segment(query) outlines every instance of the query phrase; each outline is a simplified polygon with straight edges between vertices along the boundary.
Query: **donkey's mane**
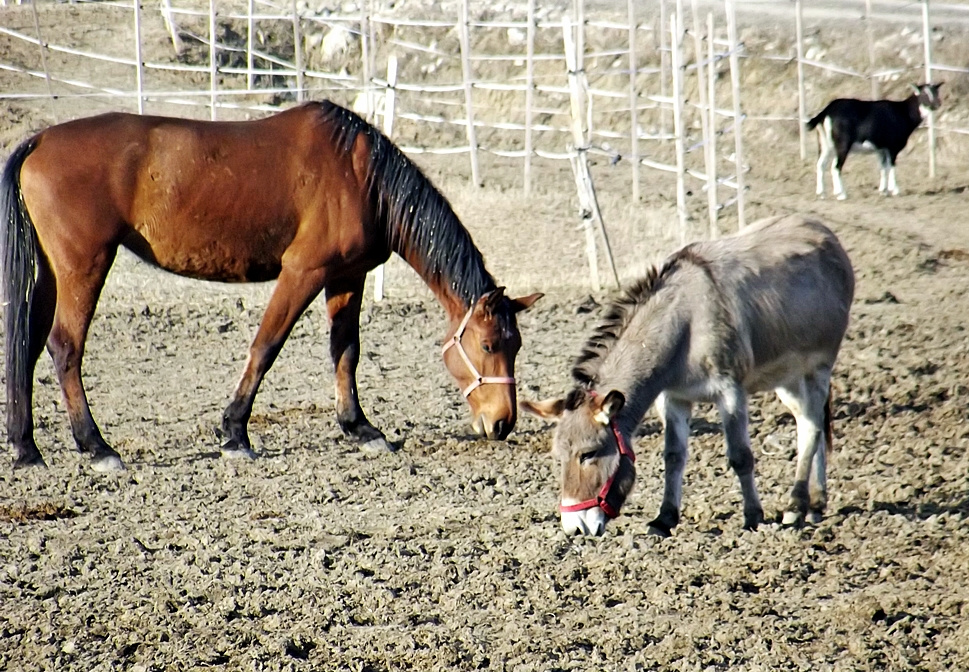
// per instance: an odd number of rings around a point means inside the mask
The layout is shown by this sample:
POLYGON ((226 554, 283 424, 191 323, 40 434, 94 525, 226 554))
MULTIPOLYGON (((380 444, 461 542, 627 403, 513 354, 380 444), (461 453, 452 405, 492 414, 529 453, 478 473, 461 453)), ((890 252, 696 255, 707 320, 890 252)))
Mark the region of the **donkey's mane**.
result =
POLYGON ((647 271, 646 275, 627 288, 608 308, 601 322, 583 348, 573 365, 572 375, 578 386, 584 389, 593 389, 597 383, 599 370, 603 361, 613 347, 622 337, 638 310, 647 303, 663 285, 674 269, 682 262, 686 261, 707 269, 707 262, 698 255, 692 244, 679 250, 666 259, 661 266, 653 266, 647 271))
POLYGON ((483 257, 448 201, 414 163, 377 129, 355 113, 334 103, 326 101, 320 104, 321 117, 332 126, 336 144, 349 153, 358 135, 364 133, 370 144, 369 187, 370 197, 375 213, 375 223, 385 229, 389 248, 411 262, 419 263, 422 268, 415 268, 428 284, 447 287, 470 307, 482 295, 496 288, 496 283, 485 267, 483 257))

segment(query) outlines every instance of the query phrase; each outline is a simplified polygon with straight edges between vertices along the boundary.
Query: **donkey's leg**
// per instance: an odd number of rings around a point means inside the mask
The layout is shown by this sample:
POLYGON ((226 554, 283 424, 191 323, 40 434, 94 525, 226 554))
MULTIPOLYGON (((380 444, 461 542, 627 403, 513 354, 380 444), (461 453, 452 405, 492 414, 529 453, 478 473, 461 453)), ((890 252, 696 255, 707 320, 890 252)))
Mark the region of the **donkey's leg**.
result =
POLYGON ((224 457, 256 457, 251 448, 247 427, 251 415, 253 402, 261 382, 274 362, 297 320, 322 289, 325 281, 325 274, 322 268, 303 270, 290 266, 284 266, 250 347, 244 370, 231 399, 223 414, 222 431, 226 440, 221 449, 224 457))
POLYGON ((16 450, 14 468, 46 465, 36 445, 33 434, 34 426, 32 411, 33 373, 50 333, 56 304, 56 284, 50 267, 43 255, 38 255, 37 274, 29 310, 29 322, 26 353, 26 378, 21 381, 8 380, 8 406, 7 433, 16 450))
POLYGON ((657 398, 656 405, 664 426, 664 492, 659 514, 649 525, 648 530, 649 534, 667 537, 671 536, 671 531, 679 523, 682 497, 682 482, 688 455, 689 421, 692 411, 691 403, 668 398, 666 394, 662 394, 657 398))
POLYGON ((366 417, 359 403, 355 374, 360 354, 359 317, 363 296, 365 277, 327 285, 325 291, 329 318, 331 322, 330 351, 335 373, 335 391, 338 422, 342 430, 359 441, 368 450, 397 450, 386 439, 383 433, 374 427, 366 417))
POLYGON ((115 257, 116 247, 111 246, 89 254, 81 254, 69 261, 52 259, 52 264, 57 280, 57 304, 47 345, 55 366, 70 420, 73 436, 79 451, 92 455, 92 468, 98 471, 122 471, 125 467, 118 453, 107 444, 92 416, 81 376, 83 358, 88 330, 109 269, 115 257))
POLYGON ((808 515, 809 506, 812 510, 811 520, 819 520, 826 504, 826 486, 823 423, 831 372, 822 371, 799 380, 797 383, 776 389, 780 401, 794 414, 797 430, 797 459, 794 484, 791 492, 789 506, 783 517, 783 524, 792 525, 802 523, 808 515), (814 483, 811 483, 812 468, 814 472, 814 483), (809 495, 809 489, 815 494, 809 495))
POLYGON ((755 483, 755 462, 749 439, 747 395, 739 385, 731 388, 722 395, 718 403, 718 408, 723 426, 726 442, 728 463, 738 477, 743 497, 744 515, 744 529, 755 530, 764 519, 764 514, 755 483))

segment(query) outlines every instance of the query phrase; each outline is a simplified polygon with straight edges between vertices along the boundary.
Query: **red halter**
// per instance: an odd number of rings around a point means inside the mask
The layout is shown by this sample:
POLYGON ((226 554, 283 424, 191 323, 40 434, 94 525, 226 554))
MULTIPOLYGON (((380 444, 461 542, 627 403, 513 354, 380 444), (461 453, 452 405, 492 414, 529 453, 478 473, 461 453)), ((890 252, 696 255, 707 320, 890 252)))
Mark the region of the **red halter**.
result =
MULTIPOLYGON (((592 498, 570 505, 560 505, 560 512, 576 512, 598 507, 610 518, 617 518, 620 512, 607 502, 607 498, 618 472, 619 466, 618 463, 616 469, 603 485, 596 497, 592 498)), ((635 463, 636 457, 614 422, 610 422, 610 427, 616 439, 620 455, 629 458, 631 462, 635 463)))
POLYGON ((516 382, 514 377, 500 376, 482 376, 477 370, 464 349, 461 343, 461 339, 473 313, 474 305, 472 305, 460 324, 452 338, 443 345, 442 354, 446 353, 452 347, 456 347, 459 354, 475 379, 467 388, 463 390, 463 395, 466 399, 470 394, 473 391, 483 384, 490 383, 494 383, 515 385, 516 382))

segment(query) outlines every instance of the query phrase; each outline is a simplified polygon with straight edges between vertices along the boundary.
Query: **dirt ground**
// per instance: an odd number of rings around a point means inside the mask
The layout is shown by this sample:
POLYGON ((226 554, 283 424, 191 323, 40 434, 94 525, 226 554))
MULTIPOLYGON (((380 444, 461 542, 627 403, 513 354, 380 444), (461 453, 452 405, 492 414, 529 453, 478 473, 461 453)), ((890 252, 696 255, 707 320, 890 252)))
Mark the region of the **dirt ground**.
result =
MULTIPOLYGON (((852 322, 835 375, 835 447, 829 473, 829 514, 821 524, 794 531, 771 522, 754 533, 742 531, 741 497, 710 408, 694 419, 682 521, 669 540, 645 535, 662 495, 662 440, 655 417, 648 416, 636 441, 638 484, 630 503, 601 539, 569 538, 559 528, 547 423, 525 416, 507 442, 470 438, 465 404, 439 359, 445 314, 413 272, 397 260, 387 266, 387 300, 365 305, 359 380, 362 405, 401 451, 369 455, 343 439, 335 423, 325 313, 315 305, 300 321, 258 396, 251 425, 258 461, 221 460, 215 431, 272 286, 212 286, 170 277, 122 254, 109 279, 88 342, 85 377, 95 417, 130 467, 124 474, 96 474, 74 449, 54 372, 46 355, 38 366, 35 391, 37 438, 50 470, 0 471, 0 670, 726 670, 969 670, 969 258, 966 217, 969 170, 954 139, 941 148, 937 178, 929 179, 923 131, 898 161, 902 197, 880 198, 873 157, 852 157, 845 172, 850 201, 815 200, 812 161, 799 161, 796 131, 751 123, 748 218, 798 211, 820 216, 838 233, 854 261, 858 282, 852 322)), ((576 310, 592 294, 602 304, 612 291, 590 292, 569 167, 543 163, 531 197, 520 191, 520 166, 488 158, 485 189, 470 188, 465 159, 418 157, 475 237, 494 276, 514 294, 547 293, 520 321, 525 343, 518 360, 519 395, 542 399, 568 390, 570 365, 600 315, 576 310)), ((646 173, 643 204, 628 203, 628 173, 597 167, 595 177, 624 282, 676 247, 672 185, 646 173)), ((794 422, 777 401, 764 395, 753 404, 751 427, 762 499, 772 522, 782 507, 793 478, 794 422)), ((46 108, 4 100, 0 123, 3 152, 44 124, 46 108)), ((944 104, 965 114, 965 100, 953 95, 944 104)), ((721 227, 736 228, 736 212, 727 209, 721 227)), ((706 198, 697 190, 697 214, 706 198)))

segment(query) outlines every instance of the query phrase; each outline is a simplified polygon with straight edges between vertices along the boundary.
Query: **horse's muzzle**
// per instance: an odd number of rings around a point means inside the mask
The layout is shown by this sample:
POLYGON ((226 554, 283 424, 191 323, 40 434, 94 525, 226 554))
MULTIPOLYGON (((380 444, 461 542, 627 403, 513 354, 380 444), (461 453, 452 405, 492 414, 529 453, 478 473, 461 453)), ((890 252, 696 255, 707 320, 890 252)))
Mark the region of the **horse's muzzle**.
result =
POLYGON ((503 419, 491 422, 483 415, 476 416, 472 423, 472 429, 477 435, 485 437, 491 440, 504 440, 511 432, 514 426, 513 422, 503 419))

